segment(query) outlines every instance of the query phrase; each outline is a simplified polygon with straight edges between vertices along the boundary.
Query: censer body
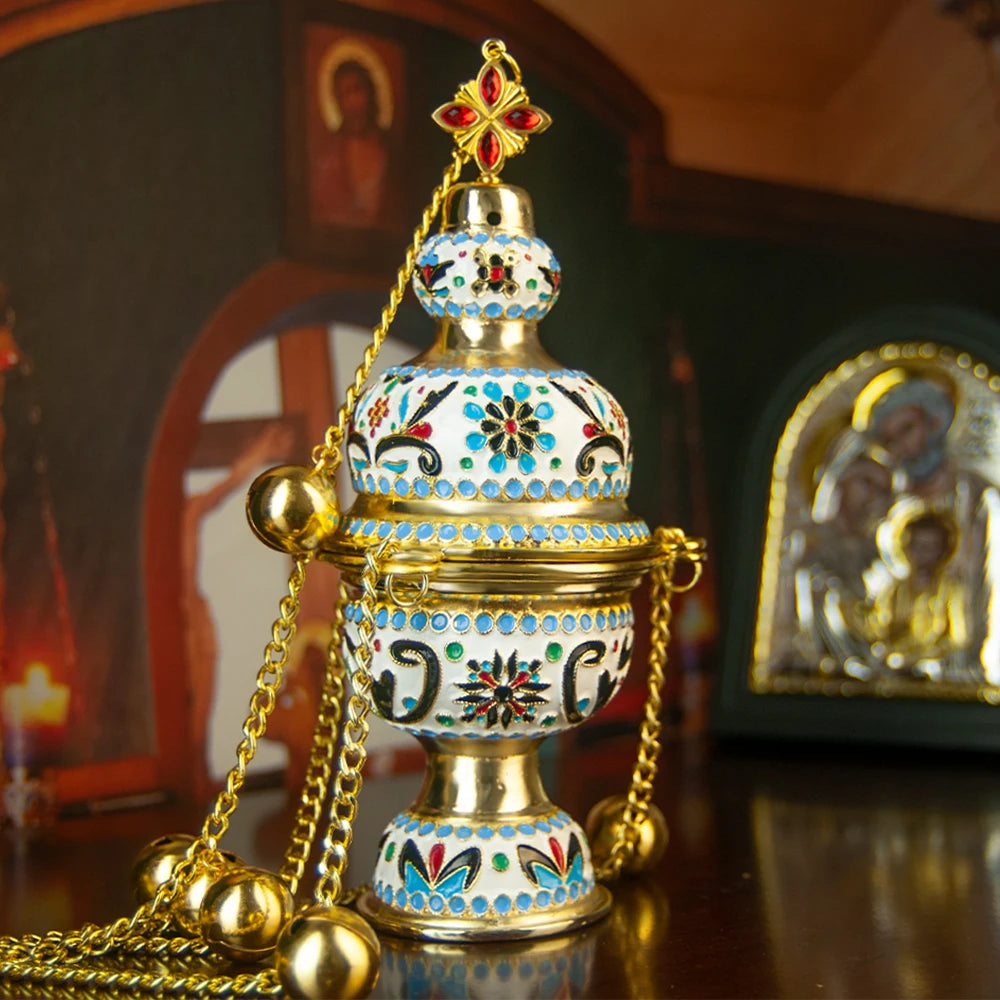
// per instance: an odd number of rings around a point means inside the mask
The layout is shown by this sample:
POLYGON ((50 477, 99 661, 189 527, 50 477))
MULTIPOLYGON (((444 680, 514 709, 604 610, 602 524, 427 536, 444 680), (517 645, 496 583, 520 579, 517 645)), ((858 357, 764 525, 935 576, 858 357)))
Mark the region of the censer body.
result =
MULTIPOLYGON (((611 895, 596 883, 586 836, 578 824, 548 799, 538 772, 540 741, 585 722, 615 697, 630 665, 634 621, 629 597, 654 555, 649 528, 626 509, 632 454, 627 422, 615 399, 587 374, 560 366, 539 347, 536 324, 558 298, 561 270, 550 248, 535 235, 527 193, 503 184, 458 185, 446 205, 442 232, 428 239, 418 255, 414 287, 424 308, 439 320, 436 343, 426 354, 385 372, 362 391, 349 429, 347 455, 358 496, 324 553, 352 577, 369 546, 381 539, 389 546, 387 586, 374 612, 370 701, 373 712, 416 736, 429 754, 425 781, 415 803, 392 820, 383 835, 371 889, 359 902, 360 911, 382 929, 441 940, 541 936, 583 925, 606 913, 611 895)), ((359 643, 360 602, 346 607, 346 662, 359 643)))

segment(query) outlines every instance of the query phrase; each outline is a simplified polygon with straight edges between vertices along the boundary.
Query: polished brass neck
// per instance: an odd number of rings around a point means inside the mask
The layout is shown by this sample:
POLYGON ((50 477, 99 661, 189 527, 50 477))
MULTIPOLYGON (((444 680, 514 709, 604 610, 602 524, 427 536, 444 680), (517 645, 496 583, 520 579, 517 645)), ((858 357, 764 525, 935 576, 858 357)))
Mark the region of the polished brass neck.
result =
POLYGON ((457 185, 449 192, 444 211, 443 231, 482 231, 495 229, 529 237, 535 235, 533 209, 530 197, 524 189, 504 184, 469 183, 457 185))
POLYGON ((481 367, 512 365, 552 370, 563 367, 545 351, 538 341, 537 323, 519 320, 481 320, 463 318, 455 320, 444 319, 439 322, 435 344, 416 363, 481 367))
POLYGON ((507 817, 544 816, 554 809, 544 790, 539 771, 538 752, 540 741, 525 739, 501 739, 493 740, 452 738, 445 740, 422 738, 428 757, 424 781, 411 813, 436 817, 474 817, 487 822, 507 817))

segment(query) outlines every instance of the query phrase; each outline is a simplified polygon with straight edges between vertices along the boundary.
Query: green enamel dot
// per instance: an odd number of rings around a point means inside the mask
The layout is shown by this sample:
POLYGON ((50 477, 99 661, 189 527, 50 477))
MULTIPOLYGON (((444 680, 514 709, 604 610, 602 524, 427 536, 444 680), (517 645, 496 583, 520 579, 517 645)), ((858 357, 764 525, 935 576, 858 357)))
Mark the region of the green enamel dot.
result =
POLYGON ((461 643, 457 642, 452 642, 447 645, 445 649, 446 655, 450 660, 455 661, 461 659, 464 654, 464 649, 461 643))
POLYGON ((468 395, 473 396, 477 395, 477 388, 474 386, 469 386, 464 389, 464 394, 468 395))
POLYGON ((497 872, 503 872, 507 870, 510 864, 509 859, 504 853, 497 853, 493 855, 491 860, 492 866, 497 872))
POLYGON ((441 714, 436 717, 436 721, 443 726, 450 727, 454 725, 454 720, 452 716, 441 714))
POLYGON ((537 281, 534 279, 529 279, 526 283, 526 287, 530 290, 534 290, 537 286, 537 281))
POLYGON ((464 457, 460 460, 460 464, 462 468, 467 470, 472 468, 473 464, 473 460, 469 457, 464 457))
POLYGON ((561 459, 557 458, 553 458, 550 463, 550 468, 554 470, 561 468, 562 463, 561 459))
POLYGON ((464 278, 460 276, 456 276, 453 282, 455 287, 460 287, 464 286, 465 282, 464 278))
POLYGON ((390 842, 387 846, 385 850, 385 857, 386 861, 391 861, 394 855, 396 846, 394 842, 390 842))
POLYGON ((548 645, 546 649, 546 658, 551 662, 556 662, 561 658, 563 651, 563 647, 558 643, 553 642, 548 645))
POLYGON ((540 725, 544 727, 551 726, 556 720, 556 716, 549 716, 543 719, 542 718, 540 725))
POLYGON ((550 389, 546 386, 536 386, 535 388, 538 393, 543 394, 548 394, 550 389))

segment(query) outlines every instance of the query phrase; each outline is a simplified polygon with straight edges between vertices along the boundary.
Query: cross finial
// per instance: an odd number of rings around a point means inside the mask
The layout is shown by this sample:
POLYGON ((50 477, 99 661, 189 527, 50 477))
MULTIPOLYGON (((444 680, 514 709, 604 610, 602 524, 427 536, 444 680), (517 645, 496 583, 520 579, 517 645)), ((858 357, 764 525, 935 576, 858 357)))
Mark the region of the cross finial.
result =
POLYGON ((542 132, 551 125, 551 118, 545 111, 531 103, 521 81, 520 67, 499 39, 488 39, 481 48, 485 61, 475 80, 467 82, 460 87, 453 100, 440 107, 431 115, 438 125, 453 135, 458 149, 476 160, 483 181, 496 183, 507 158, 522 152, 530 135, 542 132))

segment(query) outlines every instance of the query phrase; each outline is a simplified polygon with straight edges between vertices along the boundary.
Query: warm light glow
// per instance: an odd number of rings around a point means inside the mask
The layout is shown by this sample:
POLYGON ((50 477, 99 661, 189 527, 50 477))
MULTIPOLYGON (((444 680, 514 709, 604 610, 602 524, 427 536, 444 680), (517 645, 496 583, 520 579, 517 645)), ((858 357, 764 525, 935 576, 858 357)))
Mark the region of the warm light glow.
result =
POLYGON ((36 726, 64 726, 68 715, 70 691, 68 685, 52 682, 49 666, 40 662, 31 662, 25 668, 21 684, 10 685, 3 691, 3 720, 5 728, 24 728, 36 726))

